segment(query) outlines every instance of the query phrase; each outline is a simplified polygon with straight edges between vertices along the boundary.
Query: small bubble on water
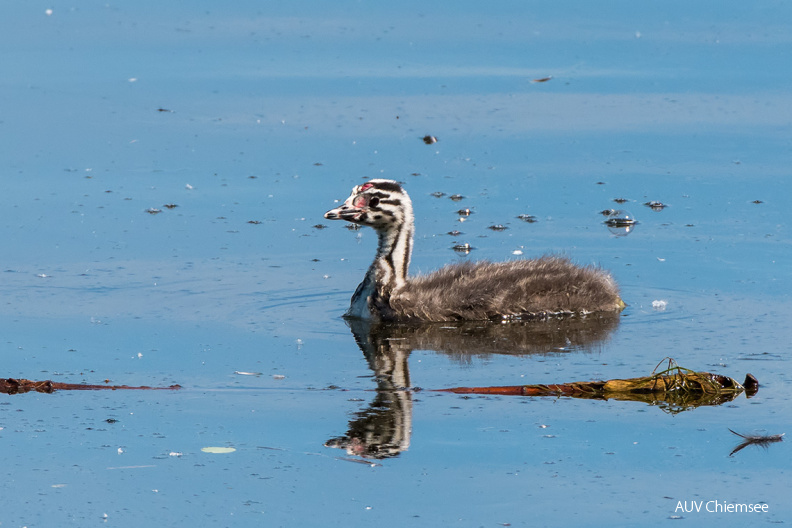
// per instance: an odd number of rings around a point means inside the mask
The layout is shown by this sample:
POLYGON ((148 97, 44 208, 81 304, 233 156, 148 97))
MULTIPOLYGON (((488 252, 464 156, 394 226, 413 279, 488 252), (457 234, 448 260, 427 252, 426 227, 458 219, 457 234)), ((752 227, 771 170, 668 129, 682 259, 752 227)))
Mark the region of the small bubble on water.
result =
POLYGON ((607 217, 604 223, 608 228, 611 233, 617 236, 625 236, 630 233, 638 222, 637 221, 632 214, 627 211, 610 209, 600 212, 607 217))

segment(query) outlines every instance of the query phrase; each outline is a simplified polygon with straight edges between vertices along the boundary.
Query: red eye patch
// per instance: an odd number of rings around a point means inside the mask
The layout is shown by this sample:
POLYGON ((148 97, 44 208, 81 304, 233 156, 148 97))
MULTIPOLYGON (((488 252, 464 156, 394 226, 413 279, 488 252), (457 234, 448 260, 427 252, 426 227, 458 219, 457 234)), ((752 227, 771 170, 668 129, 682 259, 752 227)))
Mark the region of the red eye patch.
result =
POLYGON ((366 183, 361 186, 360 189, 361 192, 371 188, 375 186, 371 183, 366 183))
POLYGON ((354 207, 358 208, 362 208, 368 205, 368 197, 366 196, 358 196, 353 202, 354 207))

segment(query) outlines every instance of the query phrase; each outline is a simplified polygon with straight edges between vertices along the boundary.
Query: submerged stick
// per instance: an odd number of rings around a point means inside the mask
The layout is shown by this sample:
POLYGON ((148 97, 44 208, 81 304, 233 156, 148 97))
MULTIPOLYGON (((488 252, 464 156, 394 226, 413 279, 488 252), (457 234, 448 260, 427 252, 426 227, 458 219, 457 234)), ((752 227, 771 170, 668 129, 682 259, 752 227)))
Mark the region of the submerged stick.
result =
POLYGON ((605 381, 575 382, 559 384, 544 384, 513 386, 461 387, 435 390, 460 394, 487 394, 537 396, 564 396, 586 398, 612 398, 632 394, 663 394, 673 392, 691 394, 706 394, 741 393, 749 387, 758 387, 757 379, 748 373, 745 384, 741 384, 729 377, 705 372, 692 372, 681 377, 677 375, 664 375, 625 379, 616 379, 605 381))
POLYGON ((748 398, 758 391, 759 383, 753 375, 747 374, 743 385, 727 376, 705 372, 697 372, 679 367, 672 359, 668 358, 668 366, 667 370, 644 377, 603 381, 580 382, 510 386, 474 387, 459 387, 442 389, 438 391, 460 394, 471 394, 566 397, 609 400, 640 401, 652 404, 668 404, 681 410, 702 405, 716 405, 732 400, 745 391, 748 398))
POLYGON ((50 380, 36 381, 25 379, 5 378, 7 379, 0 379, 0 393, 11 394, 27 393, 32 391, 43 393, 52 393, 58 390, 177 390, 182 387, 177 384, 166 387, 132 386, 122 385, 97 385, 54 382, 50 380))

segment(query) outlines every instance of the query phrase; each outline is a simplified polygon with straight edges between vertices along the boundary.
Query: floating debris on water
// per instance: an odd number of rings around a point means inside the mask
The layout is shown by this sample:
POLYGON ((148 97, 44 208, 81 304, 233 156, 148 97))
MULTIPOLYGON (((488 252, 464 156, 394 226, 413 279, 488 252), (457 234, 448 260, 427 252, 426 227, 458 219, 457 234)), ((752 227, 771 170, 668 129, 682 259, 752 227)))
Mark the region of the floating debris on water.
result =
POLYGON ((312 227, 319 230, 325 229, 329 226, 322 224, 315 224, 317 225, 313 225, 312 227))
POLYGON ((431 197, 432 196, 436 198, 440 198, 446 195, 446 193, 438 191, 431 193, 431 197))
POLYGON ((346 224, 344 227, 349 230, 351 230, 355 231, 360 230, 362 226, 359 224, 346 224))
POLYGON ((455 195, 451 195, 449 198, 454 201, 460 201, 464 199, 465 198, 463 195, 457 194, 453 194, 455 195))
POLYGON ((425 144, 430 145, 435 143, 439 140, 434 136, 430 135, 425 135, 422 139, 425 144))
POLYGON ((452 249, 457 252, 461 253, 468 254, 475 248, 473 247, 468 243, 462 243, 464 244, 459 244, 452 246, 452 249))
POLYGON ((236 449, 231 447, 205 447, 200 450, 205 453, 218 454, 225 454, 232 453, 236 451, 236 449))
POLYGON ((545 77, 534 79, 530 82, 534 83, 544 83, 549 81, 553 79, 553 76, 547 76, 545 77))
POLYGON ((773 435, 744 435, 736 432, 731 429, 727 429, 732 433, 744 439, 745 440, 733 449, 729 456, 731 456, 750 445, 755 445, 767 449, 771 443, 782 442, 785 433, 773 435))
POLYGON ((631 226, 636 224, 637 222, 632 216, 631 214, 623 210, 615 210, 610 214, 608 215, 608 219, 604 222, 609 226, 614 227, 618 227, 631 226))
POLYGON ((455 230, 451 230, 453 231, 449 231, 447 234, 455 237, 463 234, 461 231, 455 230))
POLYGON ((264 373, 258 372, 252 372, 238 371, 234 371, 234 374, 238 375, 253 376, 259 376, 263 374, 264 373))
POLYGON ((531 385, 474 387, 459 387, 444 389, 434 389, 438 392, 449 392, 457 394, 506 395, 544 397, 568 397, 595 400, 637 401, 660 407, 667 412, 676 413, 702 406, 714 406, 732 401, 743 393, 749 398, 758 393, 759 383, 753 375, 747 373, 743 385, 728 376, 706 372, 698 372, 678 366, 672 358, 666 358, 657 365, 651 375, 637 378, 619 379, 600 381, 531 385), (667 363, 667 368, 659 372, 658 370, 663 363, 667 363))
POLYGON ((517 218, 528 223, 533 223, 537 222, 537 218, 533 215, 527 214, 521 214, 516 217, 517 218))
POLYGON ((457 214, 461 216, 469 216, 474 213, 473 212, 472 210, 468 208, 464 208, 457 211, 457 214))
POLYGON ((650 208, 655 211, 661 211, 665 208, 669 206, 659 201, 655 201, 653 200, 654 201, 649 201, 642 204, 650 208))
POLYGON ((508 229, 508 227, 501 224, 497 224, 489 226, 488 225, 488 229, 495 231, 503 231, 508 229))
POLYGON ((613 202, 621 204, 624 203, 628 202, 630 200, 623 198, 617 198, 613 199, 613 202))
POLYGON ((250 220, 246 222, 249 224, 257 225, 262 223, 261 221, 257 220, 250 220))
POLYGON ((71 383, 55 382, 48 380, 37 380, 6 378, 7 379, 0 378, 0 393, 7 394, 23 394, 29 392, 35 392, 51 394, 58 390, 177 390, 182 387, 177 384, 166 387, 135 386, 119 385, 108 385, 109 380, 105 380, 106 384, 102 385, 76 384, 71 383))
POLYGON ((653 309, 660 311, 664 311, 666 308, 668 303, 664 300, 654 300, 653 299, 652 304, 653 309))
POLYGON ((154 215, 158 214, 162 212, 160 209, 154 208, 147 208, 145 212, 149 214, 154 215))

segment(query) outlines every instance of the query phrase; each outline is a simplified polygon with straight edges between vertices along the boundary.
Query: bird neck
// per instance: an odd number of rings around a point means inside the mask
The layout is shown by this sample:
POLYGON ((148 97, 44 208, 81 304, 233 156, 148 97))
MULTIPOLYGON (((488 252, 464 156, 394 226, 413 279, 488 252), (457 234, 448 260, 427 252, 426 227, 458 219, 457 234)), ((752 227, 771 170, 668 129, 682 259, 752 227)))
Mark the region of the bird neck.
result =
POLYGON ((367 274, 373 279, 380 294, 388 295, 393 291, 401 287, 406 283, 411 255, 414 231, 412 216, 408 215, 403 221, 389 229, 378 231, 378 247, 376 256, 367 274))
POLYGON ((404 192, 397 197, 391 196, 379 201, 380 205, 394 206, 387 208, 389 221, 370 226, 376 230, 378 237, 378 246, 376 255, 365 276, 353 295, 347 316, 364 319, 381 317, 389 312, 391 296, 406 284, 412 248, 414 232, 414 223, 411 200, 404 192))
POLYGON ((413 230, 412 222, 400 224, 398 229, 383 231, 378 231, 379 241, 377 255, 368 270, 364 279, 357 288, 352 297, 350 307, 346 315, 356 318, 367 319, 380 317, 390 310, 390 301, 392 294, 406 283, 408 269, 411 253, 413 230))

